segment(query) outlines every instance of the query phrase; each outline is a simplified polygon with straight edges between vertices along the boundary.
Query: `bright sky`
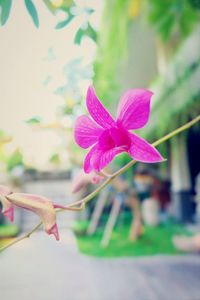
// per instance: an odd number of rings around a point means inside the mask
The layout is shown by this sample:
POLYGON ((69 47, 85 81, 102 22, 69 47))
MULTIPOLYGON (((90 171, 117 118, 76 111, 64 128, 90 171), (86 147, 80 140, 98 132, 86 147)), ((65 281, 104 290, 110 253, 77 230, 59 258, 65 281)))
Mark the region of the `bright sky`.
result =
MULTIPOLYGON (((15 144, 20 145, 27 159, 42 167, 45 163, 53 149, 59 142, 59 138, 55 133, 49 132, 34 132, 23 122, 35 115, 39 115, 46 121, 55 119, 55 113, 57 106, 63 102, 62 98, 53 94, 53 90, 64 83, 64 78, 62 71, 63 66, 69 61, 74 58, 83 57, 85 63, 91 62, 95 56, 95 43, 86 37, 80 46, 74 46, 73 39, 76 31, 84 21, 82 16, 78 16, 68 27, 60 30, 55 30, 54 28, 58 21, 62 19, 63 15, 53 16, 40 0, 34 1, 39 13, 40 25, 39 30, 35 28, 24 6, 24 1, 13 1, 13 5, 10 17, 5 26, 0 28, 0 80, 1 84, 0 93, 0 128, 15 137, 14 138, 15 144), (48 49, 52 47, 56 56, 56 60, 52 61, 47 61, 48 49), (43 84, 48 75, 54 75, 54 82, 47 87, 43 84)), ((95 9, 95 13, 90 18, 92 24, 95 28, 99 27, 103 1, 84 0, 76 1, 80 6, 86 5, 95 9)), ((85 93, 86 86, 83 86, 83 93, 85 93)))

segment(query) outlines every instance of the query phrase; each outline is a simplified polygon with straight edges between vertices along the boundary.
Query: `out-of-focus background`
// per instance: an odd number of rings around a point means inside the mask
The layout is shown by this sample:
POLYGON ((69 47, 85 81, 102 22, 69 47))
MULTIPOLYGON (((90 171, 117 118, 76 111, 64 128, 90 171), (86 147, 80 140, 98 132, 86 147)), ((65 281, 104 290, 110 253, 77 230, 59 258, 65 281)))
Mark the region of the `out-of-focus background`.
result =
MULTIPOLYGON (((23 1, 1 0, 0 5, 0 84, 0 184, 10 186, 13 190, 43 195, 63 205, 81 198, 96 188, 89 180, 79 192, 72 194, 72 186, 80 179, 88 181, 81 172, 83 159, 86 152, 75 144, 73 137, 73 129, 76 118, 86 112, 85 97, 89 83, 94 85, 98 96, 106 107, 115 115, 119 98, 127 88, 148 88, 155 93, 152 99, 150 122, 138 133, 151 143, 199 115, 200 109, 200 0, 103 0, 99 1, 85 0, 27 0, 23 1)), ((0 292, 3 300, 18 299, 61 299, 80 300, 134 299, 194 300, 200 297, 200 183, 200 128, 198 124, 161 145, 158 149, 168 161, 160 164, 137 164, 101 193, 80 213, 63 213, 58 216, 58 225, 62 241, 57 242, 40 230, 28 239, 0 253, 0 292)), ((13 225, 0 214, 0 246, 4 246, 20 234, 32 229, 38 221, 37 216, 24 210, 16 209, 13 225)), ((113 172, 131 160, 128 155, 122 154, 113 161, 108 171, 113 172)))

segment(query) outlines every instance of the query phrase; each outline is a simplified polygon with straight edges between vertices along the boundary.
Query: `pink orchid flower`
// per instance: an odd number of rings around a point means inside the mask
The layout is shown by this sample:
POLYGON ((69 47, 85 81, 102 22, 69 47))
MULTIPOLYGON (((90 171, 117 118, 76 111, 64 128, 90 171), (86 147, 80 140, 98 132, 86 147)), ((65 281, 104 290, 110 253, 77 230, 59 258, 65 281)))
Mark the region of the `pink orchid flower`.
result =
POLYGON ((14 210, 13 206, 6 198, 6 196, 10 195, 12 192, 12 191, 9 187, 2 185, 0 185, 0 201, 2 204, 2 211, 3 215, 7 218, 12 222, 14 219, 14 210))
POLYGON ((104 107, 96 95, 94 88, 90 86, 87 93, 86 102, 87 108, 92 118, 92 119, 85 115, 80 116, 76 121, 74 134, 76 143, 81 147, 86 149, 92 146, 92 147, 86 156, 84 162, 84 170, 87 174, 93 170, 98 172, 101 170, 111 162, 115 156, 123 152, 127 152, 134 160, 149 163, 161 162, 163 159, 159 152, 145 140, 134 133, 130 132, 130 130, 135 130, 144 127, 149 119, 150 109, 150 101, 153 94, 152 92, 144 89, 132 89, 125 92, 121 99, 118 107, 116 120, 114 120, 110 113, 104 107))
POLYGON ((74 179, 72 183, 72 193, 76 193, 78 192, 89 185, 90 184, 97 184, 101 182, 104 178, 104 177, 100 175, 93 171, 91 173, 87 174, 86 174, 81 170, 78 174, 74 179))
POLYGON ((59 240, 59 235, 57 226, 56 221, 56 213, 55 208, 61 208, 61 206, 53 204, 53 202, 46 198, 41 196, 31 194, 21 193, 13 193, 6 196, 7 201, 9 201, 13 208, 15 206, 29 210, 37 214, 41 219, 44 225, 45 230, 49 235, 52 234, 55 236, 56 240, 59 240))

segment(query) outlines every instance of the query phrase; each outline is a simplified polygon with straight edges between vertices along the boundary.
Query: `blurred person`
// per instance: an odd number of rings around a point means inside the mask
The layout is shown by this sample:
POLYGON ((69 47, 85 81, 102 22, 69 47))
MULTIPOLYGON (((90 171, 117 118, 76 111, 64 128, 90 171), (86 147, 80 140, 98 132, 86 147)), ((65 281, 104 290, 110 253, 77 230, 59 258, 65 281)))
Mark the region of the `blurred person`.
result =
POLYGON ((133 228, 132 234, 131 236, 133 240, 134 236, 134 235, 138 236, 142 234, 142 226, 143 222, 149 225, 153 225, 157 224, 157 204, 154 199, 152 199, 151 195, 151 191, 154 181, 153 177, 149 170, 139 168, 141 169, 137 170, 133 178, 134 182, 134 185, 137 197, 135 197, 134 201, 132 200, 133 205, 133 209, 137 212, 136 215, 136 223, 135 228, 137 228, 137 232, 134 232, 134 225, 133 228))
POLYGON ((143 169, 139 169, 136 173, 134 179, 136 190, 138 194, 139 199, 141 203, 143 221, 147 224, 153 226, 157 226, 160 222, 166 222, 167 218, 167 208, 170 201, 169 183, 166 181, 162 181, 159 177, 154 170, 143 169))
MULTIPOLYGON (((150 193, 153 182, 153 179, 149 171, 145 170, 139 170, 132 179, 133 183, 131 187, 126 180, 124 180, 122 176, 116 178, 113 184, 116 190, 118 198, 120 193, 125 204, 126 204, 130 207, 132 214, 132 219, 131 226, 129 234, 129 240, 133 241, 139 238, 144 232, 143 227, 143 223, 142 204, 144 200, 149 199, 151 193, 150 193)), ((146 216, 145 212, 144 214, 145 218, 146 216)))
POLYGON ((143 233, 143 223, 142 218, 141 205, 136 192, 132 187, 128 192, 128 196, 126 202, 126 204, 130 207, 132 214, 132 219, 130 231, 129 235, 129 239, 132 241, 133 241, 139 238, 143 233))
POLYGON ((131 226, 129 234, 129 238, 131 241, 135 240, 141 236, 143 232, 143 226, 141 210, 140 200, 139 200, 135 189, 121 176, 116 178, 113 182, 113 187, 115 188, 116 198, 121 200, 123 202, 130 207, 132 215, 132 219, 131 226))
POLYGON ((159 218, 161 223, 166 223, 166 222, 168 218, 168 209, 170 202, 170 185, 169 181, 159 179, 157 176, 153 175, 153 184, 151 190, 151 196, 157 203, 159 207, 159 218))
POLYGON ((160 222, 159 212, 160 210, 160 206, 158 201, 156 201, 156 199, 152 197, 145 199, 145 201, 143 201, 141 207, 142 213, 142 217, 145 224, 151 226, 157 226, 160 222))
POLYGON ((151 174, 148 170, 142 169, 144 170, 140 170, 136 171, 134 178, 134 185, 138 196, 140 201, 142 202, 145 199, 150 197, 151 193, 151 189, 153 185, 153 178, 151 174))

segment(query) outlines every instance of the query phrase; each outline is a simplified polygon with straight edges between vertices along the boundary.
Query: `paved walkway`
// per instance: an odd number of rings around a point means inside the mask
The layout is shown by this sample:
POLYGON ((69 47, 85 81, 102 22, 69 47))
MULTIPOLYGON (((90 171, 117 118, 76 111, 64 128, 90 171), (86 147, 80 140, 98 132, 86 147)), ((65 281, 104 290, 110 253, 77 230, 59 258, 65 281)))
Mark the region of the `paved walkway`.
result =
POLYGON ((29 239, 22 242, 9 249, 0 255, 0 300, 7 300, 17 299, 22 300, 130 300, 134 299, 139 300, 200 300, 200 256, 161 257, 145 258, 135 259, 131 258, 113 259, 100 259, 84 256, 78 252, 75 239, 71 231, 62 229, 61 234, 61 241, 57 242, 50 238, 42 231, 35 234, 29 239))
MULTIPOLYGON (((0 300, 102 300, 200 300, 200 256, 160 257, 143 258, 137 259, 132 258, 108 259, 99 259, 82 255, 78 251, 75 238, 69 227, 73 219, 73 214, 69 213, 63 214, 58 215, 58 222, 61 241, 57 243, 53 237, 49 237, 42 231, 35 233, 31 238, 19 243, 0 254, 0 300)), ((56 201, 62 188, 59 182, 55 185, 42 182, 40 185, 33 183, 26 187, 27 192, 34 192, 48 196, 54 195, 56 201)), ((23 224, 24 230, 30 229, 37 221, 34 215, 29 212, 24 212, 23 218, 23 224)), ((59 201, 65 201, 65 184, 59 201)))

